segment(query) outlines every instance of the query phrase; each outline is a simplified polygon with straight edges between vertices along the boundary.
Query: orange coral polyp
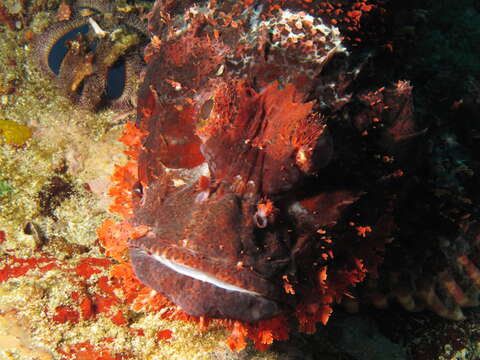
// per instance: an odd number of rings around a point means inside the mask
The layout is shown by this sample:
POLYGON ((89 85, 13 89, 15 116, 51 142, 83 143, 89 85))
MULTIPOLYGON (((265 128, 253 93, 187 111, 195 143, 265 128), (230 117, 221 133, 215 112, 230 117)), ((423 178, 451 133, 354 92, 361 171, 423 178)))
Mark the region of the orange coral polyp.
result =
POLYGON ((230 348, 230 349, 235 351, 239 351, 243 350, 246 346, 246 337, 248 333, 248 328, 243 324, 241 322, 235 321, 229 337, 227 340, 227 344, 230 348))
POLYGON ((158 331, 156 337, 158 341, 164 340, 168 340, 168 339, 172 338, 173 334, 174 333, 170 330, 166 329, 167 330, 162 330, 158 331))
POLYGON ((125 128, 123 133, 119 140, 121 142, 132 149, 140 150, 142 147, 142 142, 145 137, 149 132, 139 129, 133 121, 129 121, 125 123, 125 128))

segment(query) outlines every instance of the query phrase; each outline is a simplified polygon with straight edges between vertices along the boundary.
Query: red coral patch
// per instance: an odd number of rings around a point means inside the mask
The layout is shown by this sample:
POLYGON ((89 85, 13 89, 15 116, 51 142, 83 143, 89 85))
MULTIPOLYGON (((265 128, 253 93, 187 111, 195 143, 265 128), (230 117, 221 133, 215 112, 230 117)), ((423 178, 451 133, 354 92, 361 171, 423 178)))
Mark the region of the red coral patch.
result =
MULTIPOLYGON (((10 263, 5 265, 0 271, 0 283, 4 282, 10 278, 14 278, 19 277, 25 275, 29 271, 36 268, 41 264, 45 264, 49 265, 57 259, 51 258, 34 258, 24 259, 18 258, 12 255, 7 255, 7 259, 10 263)), ((46 266, 39 268, 45 272, 53 268, 55 264, 51 266, 46 266)))
POLYGON ((128 321, 124 315, 121 311, 117 311, 111 318, 112 322, 117 325, 120 326, 128 324, 128 321))
POLYGON ((106 258, 96 258, 88 257, 83 259, 82 259, 78 265, 75 269, 76 274, 85 279, 89 279, 93 274, 99 273, 103 270, 97 268, 100 267, 107 268, 112 264, 110 260, 106 258))
POLYGON ((69 321, 76 323, 80 320, 80 316, 79 312, 70 306, 58 306, 55 310, 55 314, 53 317, 53 321, 57 323, 65 323, 69 321))
POLYGON ((167 330, 161 330, 157 332, 156 337, 158 341, 164 340, 168 340, 169 339, 173 336, 173 332, 171 330, 165 329, 167 330))

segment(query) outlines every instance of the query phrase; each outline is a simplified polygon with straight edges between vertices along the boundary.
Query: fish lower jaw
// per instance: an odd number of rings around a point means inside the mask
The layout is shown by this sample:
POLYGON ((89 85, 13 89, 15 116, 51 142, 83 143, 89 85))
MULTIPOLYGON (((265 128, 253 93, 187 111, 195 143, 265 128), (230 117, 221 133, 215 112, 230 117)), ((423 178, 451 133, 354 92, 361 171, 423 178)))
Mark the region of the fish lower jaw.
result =
POLYGON ((150 256, 163 265, 175 272, 188 277, 205 282, 222 289, 230 291, 248 294, 254 296, 260 296, 262 295, 254 291, 248 290, 243 288, 226 282, 220 279, 202 271, 186 265, 177 262, 169 259, 159 254, 154 253, 150 255, 150 256))

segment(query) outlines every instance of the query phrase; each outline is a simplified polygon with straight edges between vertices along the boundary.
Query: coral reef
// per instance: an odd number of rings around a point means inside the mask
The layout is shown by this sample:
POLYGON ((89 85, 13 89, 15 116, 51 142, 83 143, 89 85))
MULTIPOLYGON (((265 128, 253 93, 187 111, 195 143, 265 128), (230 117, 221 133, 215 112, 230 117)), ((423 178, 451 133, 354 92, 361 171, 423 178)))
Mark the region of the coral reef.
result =
MULTIPOLYGON (((257 1, 229 2, 158 1, 148 16, 151 39, 145 51, 146 70, 135 77, 142 82, 136 122, 119 123, 129 113, 115 113, 107 105, 117 101, 104 97, 114 85, 100 68, 114 68, 142 48, 143 34, 131 13, 143 14, 141 3, 78 1, 74 4, 40 0, 24 2, 6 0, 0 9, 0 275, 0 356, 16 359, 38 358, 51 359, 241 359, 307 358, 309 352, 320 358, 348 358, 369 355, 405 357, 403 350, 372 330, 371 320, 414 359, 478 358, 478 313, 463 309, 478 302, 478 202, 479 76, 474 63, 464 62, 455 41, 446 41, 437 49, 435 35, 412 41, 403 25, 413 21, 415 31, 432 26, 446 26, 437 3, 421 0, 428 10, 378 1, 257 1), (89 16, 82 37, 72 36, 52 72, 47 51, 40 59, 34 38, 43 38, 49 50, 62 43, 52 29, 71 23, 89 16), (450 87, 452 70, 430 74, 426 86, 423 72, 440 57, 445 66, 450 60, 467 80, 450 87), (349 311, 357 311, 366 302, 387 309, 338 322, 338 301, 349 311), (243 293, 233 304, 218 284, 243 293), (92 29, 110 32, 103 39, 92 40, 92 29), (143 260, 150 255, 163 256, 161 265, 143 260), (172 279, 150 275, 159 268, 172 279), (197 276, 211 275, 203 285, 190 274, 197 276), (432 313, 448 318, 468 320, 450 323, 432 313), (44 63, 40 74, 29 63, 44 63), (403 54, 422 53, 409 62, 403 54), (345 338, 355 332, 355 343, 345 338), (433 58, 424 59, 426 48, 433 58), (113 11, 113 25, 107 22, 113 11)), ((473 30, 476 16, 472 6, 451 11, 468 15, 463 22, 447 21, 451 26, 473 30)), ((441 39, 455 38, 446 31, 441 39)))

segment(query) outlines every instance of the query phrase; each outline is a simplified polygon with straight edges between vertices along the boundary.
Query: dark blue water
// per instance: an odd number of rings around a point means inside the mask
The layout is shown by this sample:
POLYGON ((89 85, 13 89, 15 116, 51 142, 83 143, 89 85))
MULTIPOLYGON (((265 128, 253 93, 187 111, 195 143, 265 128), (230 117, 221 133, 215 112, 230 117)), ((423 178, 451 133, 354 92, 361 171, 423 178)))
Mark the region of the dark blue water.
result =
POLYGON ((55 43, 50 52, 48 56, 48 64, 51 70, 57 75, 59 75, 60 67, 62 62, 68 51, 68 49, 65 44, 65 42, 74 38, 79 34, 84 34, 88 33, 89 28, 89 24, 84 24, 70 31, 64 35, 55 43))

